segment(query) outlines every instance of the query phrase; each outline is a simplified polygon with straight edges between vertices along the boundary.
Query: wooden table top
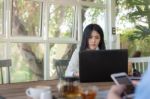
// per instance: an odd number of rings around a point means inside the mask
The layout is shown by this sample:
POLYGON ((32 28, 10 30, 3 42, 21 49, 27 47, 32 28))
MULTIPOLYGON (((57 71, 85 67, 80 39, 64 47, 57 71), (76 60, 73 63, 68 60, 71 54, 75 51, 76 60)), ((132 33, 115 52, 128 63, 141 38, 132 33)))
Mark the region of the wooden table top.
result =
MULTIPOLYGON (((43 81, 37 81, 27 82, 17 83, 5 84, 1 84, 0 87, 0 96, 2 96, 6 98, 7 99, 31 99, 30 97, 26 96, 25 91, 26 89, 30 87, 43 86, 51 86, 52 90, 53 91, 51 92, 56 94, 57 93, 57 89, 56 86, 58 82, 58 80, 47 80, 43 81)), ((109 87, 115 83, 111 82, 99 82, 97 83, 80 83, 82 87, 83 85, 83 87, 90 86, 98 86, 101 90, 105 90, 111 88, 109 87)))

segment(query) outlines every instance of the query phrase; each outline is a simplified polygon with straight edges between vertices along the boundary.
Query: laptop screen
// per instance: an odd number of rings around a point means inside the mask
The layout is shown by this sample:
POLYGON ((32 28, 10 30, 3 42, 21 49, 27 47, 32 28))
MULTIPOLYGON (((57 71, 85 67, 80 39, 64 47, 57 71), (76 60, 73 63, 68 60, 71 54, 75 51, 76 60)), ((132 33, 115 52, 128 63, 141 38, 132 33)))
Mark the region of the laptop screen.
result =
POLYGON ((127 73, 128 69, 128 50, 126 49, 114 49, 112 50, 105 50, 89 51, 84 51, 79 53, 79 68, 80 78, 80 82, 105 82, 112 81, 110 75, 114 73, 125 72, 127 73))

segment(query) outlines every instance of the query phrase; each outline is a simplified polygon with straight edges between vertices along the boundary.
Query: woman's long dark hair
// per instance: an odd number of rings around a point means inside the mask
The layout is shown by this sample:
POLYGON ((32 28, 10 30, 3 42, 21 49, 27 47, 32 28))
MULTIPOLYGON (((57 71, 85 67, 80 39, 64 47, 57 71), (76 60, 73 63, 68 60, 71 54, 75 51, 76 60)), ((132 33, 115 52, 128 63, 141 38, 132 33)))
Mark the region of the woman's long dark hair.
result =
POLYGON ((105 49, 104 36, 102 28, 98 25, 96 24, 90 24, 87 26, 86 27, 83 32, 83 35, 81 44, 80 48, 80 52, 86 50, 88 46, 88 39, 90 38, 92 31, 95 31, 99 33, 101 39, 100 40, 99 46, 98 44, 99 49, 105 49))

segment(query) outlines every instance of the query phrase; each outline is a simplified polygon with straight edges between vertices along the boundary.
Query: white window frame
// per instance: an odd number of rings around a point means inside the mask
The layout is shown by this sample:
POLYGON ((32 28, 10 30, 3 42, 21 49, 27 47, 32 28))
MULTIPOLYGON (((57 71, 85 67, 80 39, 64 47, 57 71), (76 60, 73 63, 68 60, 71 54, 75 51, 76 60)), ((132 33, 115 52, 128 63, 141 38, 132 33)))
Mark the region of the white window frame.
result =
MULTIPOLYGON (((105 37, 106 44, 108 48, 112 48, 112 44, 110 43, 111 41, 112 40, 111 35, 112 37, 112 26, 113 26, 115 22, 111 20, 115 18, 112 14, 113 11, 111 10, 113 6, 110 4, 116 0, 105 0, 107 1, 103 4, 94 3, 90 2, 86 2, 81 0, 32 0, 35 1, 43 2, 42 15, 43 15, 42 18, 42 37, 11 37, 11 22, 12 0, 4 0, 4 9, 5 13, 4 18, 4 34, 6 34, 6 38, 0 37, 0 42, 5 42, 8 46, 8 48, 11 43, 18 43, 25 42, 32 43, 34 42, 43 43, 45 48, 45 53, 46 53, 44 57, 44 79, 46 80, 50 79, 49 76, 49 65, 50 67, 49 60, 49 46, 51 43, 64 44, 75 44, 80 45, 81 40, 82 36, 82 25, 81 10, 83 6, 86 6, 100 8, 106 9, 106 18, 105 22, 106 24, 104 32, 107 33, 105 37), (60 38, 49 38, 48 33, 48 12, 49 4, 51 4, 52 3, 66 5, 76 5, 77 7, 76 13, 75 16, 75 30, 73 36, 73 38, 66 38, 68 39, 60 38)), ((6 57, 10 57, 9 53, 10 52, 7 47, 6 53, 6 57)))

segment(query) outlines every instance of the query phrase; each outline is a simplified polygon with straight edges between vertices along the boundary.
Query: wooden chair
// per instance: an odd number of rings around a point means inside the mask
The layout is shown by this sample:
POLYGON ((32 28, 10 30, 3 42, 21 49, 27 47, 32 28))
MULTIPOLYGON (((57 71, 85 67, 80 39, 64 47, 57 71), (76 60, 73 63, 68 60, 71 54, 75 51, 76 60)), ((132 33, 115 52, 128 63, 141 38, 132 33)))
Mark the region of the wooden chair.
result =
POLYGON ((4 81, 3 77, 4 79, 3 75, 4 76, 2 68, 5 67, 7 67, 8 75, 7 79, 8 77, 8 83, 10 83, 10 72, 11 60, 9 59, 3 59, 5 60, 0 60, 0 64, 1 78, 1 82, 3 85, 4 81))
POLYGON ((59 78, 63 77, 65 73, 65 71, 68 65, 69 61, 70 60, 60 59, 54 59, 53 61, 55 68, 56 66, 56 71, 59 78))
MULTIPOLYGON (((133 67, 132 68, 132 69, 136 69, 137 70, 141 73, 144 73, 145 71, 148 67, 149 64, 150 66, 149 62, 150 64, 150 57, 136 57, 132 58, 129 58, 128 61, 131 62, 133 67)), ((133 70, 132 71, 133 73, 133 70)))

